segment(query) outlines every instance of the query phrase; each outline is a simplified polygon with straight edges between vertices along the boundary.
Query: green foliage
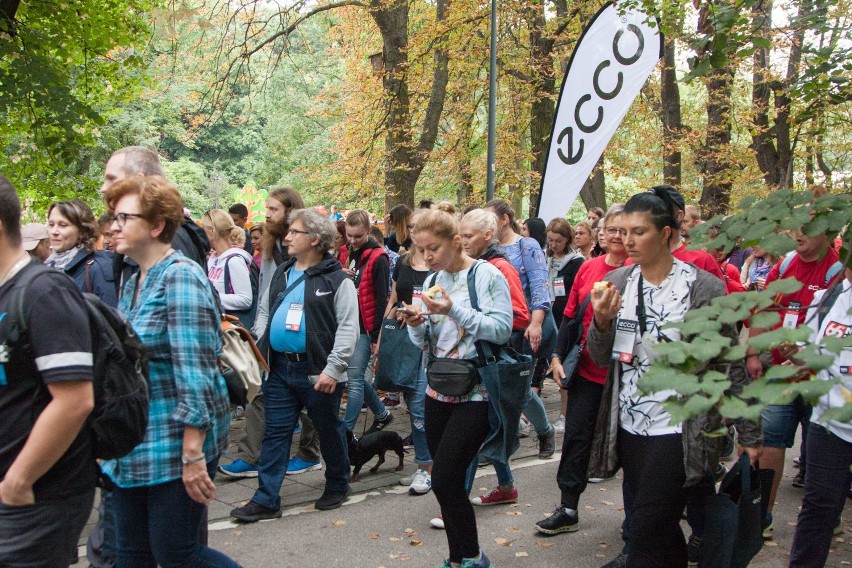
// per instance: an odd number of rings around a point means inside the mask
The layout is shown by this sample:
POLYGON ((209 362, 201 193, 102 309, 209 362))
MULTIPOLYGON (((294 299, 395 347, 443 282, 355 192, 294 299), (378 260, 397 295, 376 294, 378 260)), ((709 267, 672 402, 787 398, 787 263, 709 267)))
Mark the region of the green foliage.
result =
MULTIPOLYGON (((789 278, 773 282, 765 291, 740 293, 714 299, 708 306, 689 311, 683 322, 666 325, 680 330, 681 340, 657 345, 654 349, 658 358, 638 383, 641 391, 648 393, 672 389, 676 393, 664 403, 677 423, 716 406, 725 417, 757 420, 765 404, 786 404, 799 395, 812 402, 829 391, 838 381, 810 379, 797 382, 789 382, 801 377, 804 370, 818 371, 828 368, 842 348, 852 348, 852 336, 827 339, 819 349, 809 344, 810 327, 772 329, 750 338, 744 346, 736 343, 724 331, 736 323, 748 320, 753 328, 772 328, 780 322, 780 310, 774 300, 777 295, 789 294, 801 289, 801 283, 789 278), (789 344, 807 345, 795 355, 795 364, 775 365, 769 367, 762 379, 752 382, 738 395, 733 395, 727 374, 718 368, 726 362, 742 366, 747 347, 761 353, 789 344)), ((724 218, 718 217, 690 232, 693 249, 711 245, 705 229, 718 226, 720 233, 711 246, 731 249, 742 235, 741 247, 758 245, 777 255, 788 252, 796 242, 785 236, 786 242, 779 239, 783 230, 794 230, 802 227, 805 234, 824 232, 832 239, 852 222, 852 198, 848 195, 830 195, 814 199, 813 193, 781 190, 762 200, 748 198, 739 204, 740 212, 724 218)), ((852 403, 832 412, 829 416, 849 419, 852 415, 852 403)), ((849 232, 844 235, 844 259, 848 267, 849 232)))
POLYGON ((22 2, 12 22, 0 18, 0 111, 5 125, 0 134, 0 168, 18 187, 25 199, 32 198, 33 207, 41 207, 45 201, 80 196, 96 196, 96 180, 82 178, 80 157, 97 144, 104 124, 115 108, 133 98, 142 84, 144 58, 132 47, 143 42, 150 32, 145 18, 139 16, 157 6, 158 0, 83 0, 74 2, 22 2))

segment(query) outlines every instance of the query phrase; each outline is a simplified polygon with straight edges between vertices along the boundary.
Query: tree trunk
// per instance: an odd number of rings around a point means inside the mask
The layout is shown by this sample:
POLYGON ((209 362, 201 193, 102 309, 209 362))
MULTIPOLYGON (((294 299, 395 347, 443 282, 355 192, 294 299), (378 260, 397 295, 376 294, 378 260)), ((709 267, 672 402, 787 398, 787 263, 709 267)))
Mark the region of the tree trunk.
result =
POLYGON ((531 170, 539 175, 539 183, 533 183, 530 192, 530 203, 533 207, 539 201, 540 180, 543 175, 553 126, 555 107, 554 99, 555 89, 555 78, 553 68, 553 38, 545 35, 546 29, 544 2, 535 2, 526 12, 530 31, 529 36, 531 59, 530 71, 533 94, 530 104, 530 148, 532 156, 531 170))
MULTIPOLYGON (((753 57, 753 81, 752 98, 753 114, 752 147, 765 182, 772 187, 791 187, 793 183, 794 142, 791 136, 790 109, 791 105, 790 88, 798 79, 806 28, 801 19, 810 14, 813 8, 813 1, 807 0, 799 4, 797 15, 791 21, 793 31, 786 73, 783 79, 773 81, 769 58, 770 49, 758 47, 753 57), (770 125, 769 112, 771 94, 775 113, 774 124, 770 125)), ((759 4, 753 9, 752 20, 758 36, 769 38, 771 31, 772 0, 759 4)))
POLYGON ((700 204, 703 211, 710 217, 728 212, 732 185, 728 172, 731 167, 728 155, 731 138, 731 101, 733 76, 731 71, 725 67, 711 70, 705 81, 708 95, 707 114, 707 132, 705 142, 701 152, 701 169, 704 179, 700 204))
POLYGON ((0 30, 9 35, 14 36, 16 35, 15 17, 21 2, 21 0, 0 0, 0 30))
MULTIPOLYGON (((448 78, 448 55, 446 49, 446 33, 437 39, 435 49, 432 88, 419 139, 416 143, 411 123, 411 113, 408 83, 408 30, 409 8, 407 0, 372 0, 370 12, 382 35, 384 68, 383 83, 387 109, 385 148, 385 206, 388 210, 400 202, 414 208, 414 189, 430 152, 434 148, 445 97, 448 78)), ((443 26, 447 10, 446 0, 437 0, 436 13, 437 26, 443 26)))
POLYGON ((604 158, 601 156, 588 180, 584 184, 580 192, 580 197, 587 210, 593 207, 599 207, 607 211, 605 188, 604 158))
POLYGON ((806 185, 811 186, 815 184, 814 175, 815 168, 814 161, 814 149, 812 145, 808 144, 806 148, 805 181, 806 185))
POLYGON ((682 184, 682 173, 680 145, 682 137, 682 125, 680 93, 676 75, 676 43, 674 39, 668 39, 664 45, 663 64, 661 68, 661 100, 660 111, 663 134, 663 178, 665 183, 680 189, 682 184))

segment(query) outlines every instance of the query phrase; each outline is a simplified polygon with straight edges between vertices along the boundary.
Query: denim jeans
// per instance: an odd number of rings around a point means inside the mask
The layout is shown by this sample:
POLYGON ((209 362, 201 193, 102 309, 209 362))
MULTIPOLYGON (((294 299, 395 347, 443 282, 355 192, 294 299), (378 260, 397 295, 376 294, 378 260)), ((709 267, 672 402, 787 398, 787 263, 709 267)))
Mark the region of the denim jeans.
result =
MULTIPOLYGON (((222 553, 202 545, 199 541, 200 527, 205 518, 206 507, 190 498, 181 479, 151 486, 115 489, 113 493, 117 548, 117 565, 123 568, 194 567, 232 568, 240 566, 222 553)), ((212 479, 215 474, 217 458, 207 463, 208 473, 212 479)))
POLYGON ((344 383, 338 383, 335 392, 328 394, 316 391, 308 376, 308 362, 292 362, 273 351, 270 360, 270 374, 263 386, 266 418, 265 432, 261 447, 259 470, 259 486, 251 501, 275 510, 280 507, 280 491, 288 466, 293 433, 302 408, 306 408, 320 440, 320 451, 326 463, 325 475, 327 491, 342 492, 347 491, 350 468, 345 432, 338 416, 344 383))
POLYGON ((825 565, 831 543, 833 529, 836 525, 841 514, 852 482, 852 444, 835 435, 819 424, 811 423, 808 429, 808 460, 802 507, 798 517, 790 558, 790 567, 820 567, 825 565))
POLYGON ((389 413, 376 393, 371 383, 366 382, 365 375, 371 354, 371 342, 369 334, 361 334, 356 345, 355 351, 350 360, 347 372, 348 380, 347 387, 347 402, 344 423, 347 430, 353 431, 355 427, 363 404, 366 400, 368 406, 378 420, 385 418, 389 413))
POLYGON ((414 462, 419 466, 432 466, 432 458, 427 443, 425 429, 425 404, 427 381, 424 361, 422 360, 413 391, 406 389, 402 391, 409 412, 412 431, 411 432, 415 455, 414 462))

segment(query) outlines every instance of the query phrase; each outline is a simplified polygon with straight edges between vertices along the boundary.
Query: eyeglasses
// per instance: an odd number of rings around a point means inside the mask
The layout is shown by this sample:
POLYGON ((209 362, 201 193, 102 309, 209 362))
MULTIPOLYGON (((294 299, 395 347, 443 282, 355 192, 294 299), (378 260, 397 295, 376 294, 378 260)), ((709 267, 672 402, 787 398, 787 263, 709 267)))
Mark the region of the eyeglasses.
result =
POLYGON ((627 232, 625 229, 611 228, 606 228, 605 230, 607 234, 612 236, 619 235, 623 237, 626 236, 627 232))
POLYGON ((143 214, 127 213, 119 213, 112 216, 111 220, 116 223, 119 228, 123 228, 126 223, 128 218, 135 217, 140 218, 144 218, 143 214))
POLYGON ((308 235, 312 234, 308 231, 297 230, 291 228, 288 230, 288 234, 292 236, 299 235, 308 235))

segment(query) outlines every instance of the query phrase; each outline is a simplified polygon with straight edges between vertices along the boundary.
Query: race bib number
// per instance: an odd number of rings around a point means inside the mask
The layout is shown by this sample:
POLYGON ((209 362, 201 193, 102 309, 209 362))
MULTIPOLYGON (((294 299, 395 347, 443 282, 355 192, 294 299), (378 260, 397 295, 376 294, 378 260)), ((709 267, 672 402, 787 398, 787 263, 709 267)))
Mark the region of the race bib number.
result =
POLYGON ((782 326, 789 329, 794 329, 798 326, 799 316, 799 312, 801 308, 801 303, 797 302, 791 302, 784 316, 782 326))
POLYGON ((422 286, 414 286, 413 288, 412 301, 412 305, 418 308, 419 311, 423 311, 422 294, 423 289, 422 286))
POLYGON ((553 279, 552 284, 555 297, 563 297, 566 295, 564 279, 565 278, 559 277, 553 279))
POLYGON ((300 303, 291 303, 286 316, 285 324, 285 328, 290 331, 299 332, 304 306, 300 303))
POLYGON ((633 320, 619 319, 616 324, 616 334, 613 347, 612 359, 620 361, 624 363, 631 363, 634 357, 633 353, 636 341, 636 334, 638 327, 638 321, 633 320))

